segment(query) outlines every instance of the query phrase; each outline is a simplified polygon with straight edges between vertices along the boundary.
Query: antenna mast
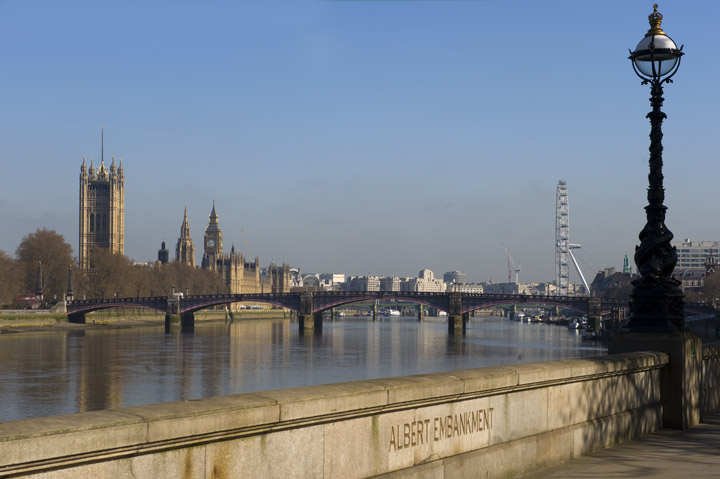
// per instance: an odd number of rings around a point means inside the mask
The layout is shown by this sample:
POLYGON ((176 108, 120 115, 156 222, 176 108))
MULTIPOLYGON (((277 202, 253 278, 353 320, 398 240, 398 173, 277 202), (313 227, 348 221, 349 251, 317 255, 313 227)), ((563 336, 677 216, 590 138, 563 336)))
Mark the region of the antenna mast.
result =
POLYGON ((567 185, 565 180, 560 180, 557 187, 556 194, 555 249, 555 258, 556 286, 558 295, 568 295, 569 275, 569 259, 570 255, 569 240, 569 207, 567 185))

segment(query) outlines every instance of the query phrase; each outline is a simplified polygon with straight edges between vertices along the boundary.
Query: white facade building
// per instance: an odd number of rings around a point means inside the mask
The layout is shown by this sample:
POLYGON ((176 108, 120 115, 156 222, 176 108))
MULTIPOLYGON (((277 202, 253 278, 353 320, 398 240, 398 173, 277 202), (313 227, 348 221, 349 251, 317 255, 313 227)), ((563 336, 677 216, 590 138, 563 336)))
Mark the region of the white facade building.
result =
POLYGON ((401 281, 399 277, 394 276, 390 277, 382 277, 380 280, 380 291, 401 291, 401 281))
POLYGON ((712 257, 717 261, 720 250, 720 241, 692 241, 688 238, 683 241, 677 241, 671 242, 671 245, 676 247, 678 259, 675 269, 675 275, 678 276, 682 275, 684 271, 692 269, 705 271, 706 263, 708 262, 708 258, 712 257))
POLYGON ((475 293, 484 293, 484 288, 482 284, 470 283, 462 283, 452 282, 450 283, 446 283, 446 291, 449 292, 475 293))
POLYGON ((350 276, 344 284, 344 289, 347 291, 380 291, 380 277, 376 276, 350 276))
POLYGON ((428 269, 423 269, 418 274, 418 278, 413 278, 404 284, 405 286, 404 291, 421 292, 445 292, 445 283, 440 279, 436 279, 432 271, 428 269))

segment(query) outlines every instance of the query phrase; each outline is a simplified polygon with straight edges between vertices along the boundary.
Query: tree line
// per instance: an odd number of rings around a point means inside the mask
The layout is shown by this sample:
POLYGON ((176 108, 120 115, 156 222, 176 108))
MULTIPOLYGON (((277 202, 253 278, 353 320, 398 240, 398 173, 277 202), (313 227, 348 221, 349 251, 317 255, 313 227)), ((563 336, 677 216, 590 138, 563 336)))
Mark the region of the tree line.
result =
POLYGON ((152 296, 167 295, 174 289, 192 294, 214 294, 226 290, 222 279, 215 273, 207 270, 197 269, 182 263, 174 262, 167 264, 152 263, 148 264, 136 264, 124 255, 110 253, 108 249, 98 248, 91 251, 92 271, 80 271, 72 254, 72 248, 61 235, 52 230, 42 228, 25 236, 17 247, 14 258, 0 250, 0 307, 28 307, 28 298, 34 298, 39 285, 46 301, 62 300, 69 286, 69 275, 72 279, 72 288, 75 299, 87 298, 152 296))

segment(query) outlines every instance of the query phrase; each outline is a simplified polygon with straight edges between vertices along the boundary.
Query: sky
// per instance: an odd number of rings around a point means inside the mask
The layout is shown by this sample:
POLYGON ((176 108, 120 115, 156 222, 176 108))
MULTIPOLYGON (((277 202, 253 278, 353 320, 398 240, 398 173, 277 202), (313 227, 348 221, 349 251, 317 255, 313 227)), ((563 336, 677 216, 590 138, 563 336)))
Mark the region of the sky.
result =
MULTIPOLYGON (((78 179, 83 155, 99 164, 103 126, 105 158, 122 158, 126 178, 125 254, 136 261, 153 261, 163 239, 173 255, 186 205, 198 262, 213 200, 228 251, 231 246, 263 264, 285 262, 306 272, 415 276, 423 267, 441 273, 460 269, 472 281, 507 281, 507 249, 521 266, 520 282, 554 280, 555 192, 559 180, 567 180, 570 209, 570 240, 583 246, 576 254, 589 281, 603 267, 621 268, 624 253, 632 254, 645 220, 649 137, 649 87, 641 85, 626 57, 647 32, 652 1, 518 0, 246 0, 238 1, 0 0, 0 249, 12 256, 24 236, 44 227, 61 233, 78 254, 78 179)), ((665 86, 664 150, 667 224, 677 239, 720 240, 717 137, 720 130, 720 96, 712 89, 720 67, 710 34, 716 30, 716 4, 710 1, 661 1, 662 27, 686 52, 674 83, 665 86)))

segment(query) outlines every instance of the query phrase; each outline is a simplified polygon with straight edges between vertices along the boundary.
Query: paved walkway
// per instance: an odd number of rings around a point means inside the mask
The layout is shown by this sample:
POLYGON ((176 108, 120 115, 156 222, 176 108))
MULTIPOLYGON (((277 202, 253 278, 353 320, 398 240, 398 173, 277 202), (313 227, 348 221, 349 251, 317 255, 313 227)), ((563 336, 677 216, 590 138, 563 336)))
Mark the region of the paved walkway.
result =
POLYGON ((687 431, 663 430, 652 434, 640 440, 628 442, 582 457, 559 466, 555 466, 524 477, 526 479, 567 478, 691 478, 720 478, 720 413, 705 418, 699 426, 687 431))

